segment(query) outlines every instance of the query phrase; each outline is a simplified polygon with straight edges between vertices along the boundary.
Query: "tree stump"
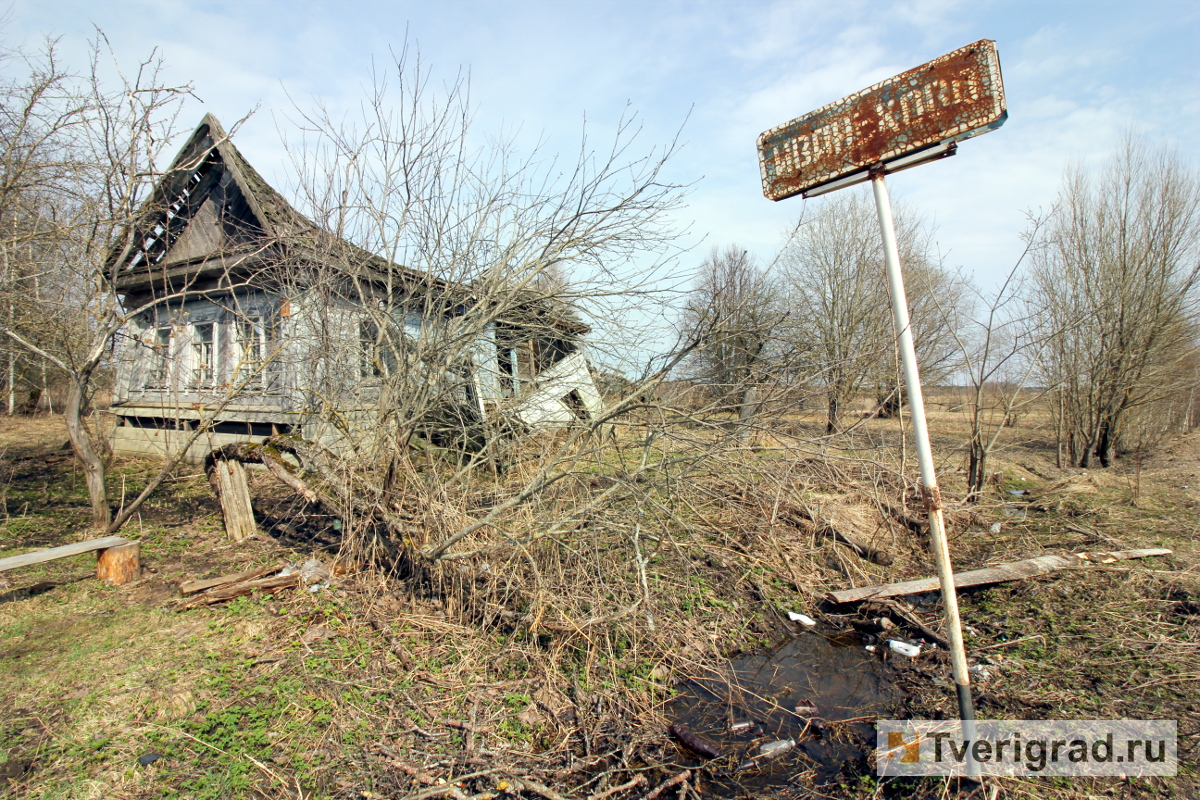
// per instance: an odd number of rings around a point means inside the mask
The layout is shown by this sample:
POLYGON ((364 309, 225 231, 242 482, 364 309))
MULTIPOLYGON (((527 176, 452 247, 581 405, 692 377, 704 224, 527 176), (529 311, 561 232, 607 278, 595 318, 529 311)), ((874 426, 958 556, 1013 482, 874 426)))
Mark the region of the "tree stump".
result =
POLYGON ((128 543, 107 548, 97 551, 97 578, 119 586, 141 578, 140 547, 140 542, 134 541, 128 543))
POLYGON ((241 462, 229 460, 218 460, 214 463, 218 496, 221 506, 226 533, 234 542, 240 542, 257 532, 245 470, 241 462))

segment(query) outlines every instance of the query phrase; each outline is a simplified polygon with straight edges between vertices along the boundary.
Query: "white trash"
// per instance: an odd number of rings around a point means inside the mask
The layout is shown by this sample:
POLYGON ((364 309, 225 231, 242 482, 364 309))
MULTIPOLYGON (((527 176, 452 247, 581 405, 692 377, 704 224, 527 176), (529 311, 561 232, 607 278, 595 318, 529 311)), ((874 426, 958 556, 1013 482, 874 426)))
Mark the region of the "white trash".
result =
POLYGON ((813 627, 817 624, 814 619, 804 614, 793 612, 788 612, 787 616, 790 621, 798 622, 808 627, 813 627))
POLYGON ((902 641, 893 639, 888 641, 888 647, 894 652, 909 657, 915 657, 919 655, 921 651, 920 646, 912 645, 902 641))

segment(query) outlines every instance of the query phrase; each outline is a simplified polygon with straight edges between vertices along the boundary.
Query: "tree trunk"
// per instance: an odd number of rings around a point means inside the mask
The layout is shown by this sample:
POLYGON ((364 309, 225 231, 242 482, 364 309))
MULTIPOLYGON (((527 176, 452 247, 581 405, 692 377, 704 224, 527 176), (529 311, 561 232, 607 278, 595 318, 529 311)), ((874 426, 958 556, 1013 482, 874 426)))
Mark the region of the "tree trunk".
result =
POLYGON ((141 578, 140 543, 135 541, 98 551, 97 568, 97 578, 108 582, 113 585, 122 585, 141 578))
POLYGON ((93 447, 87 432, 81 413, 84 402, 84 392, 85 380, 77 377, 70 384, 63 413, 68 435, 75 454, 82 464, 92 510, 92 526, 106 531, 111 522, 111 510, 107 502, 105 482, 105 465, 93 447))
POLYGON ((758 394, 756 386, 750 385, 745 388, 740 401, 739 412, 739 438, 745 439, 749 436, 758 405, 758 394))
POLYGON ((827 423, 826 430, 826 434, 831 434, 836 432, 839 428, 839 417, 838 410, 839 404, 838 399, 835 394, 830 394, 828 400, 827 423))
POLYGON ((981 495, 986 478, 986 467, 987 453, 984 447, 978 442, 972 441, 969 446, 968 487, 967 498, 968 502, 978 502, 981 495))

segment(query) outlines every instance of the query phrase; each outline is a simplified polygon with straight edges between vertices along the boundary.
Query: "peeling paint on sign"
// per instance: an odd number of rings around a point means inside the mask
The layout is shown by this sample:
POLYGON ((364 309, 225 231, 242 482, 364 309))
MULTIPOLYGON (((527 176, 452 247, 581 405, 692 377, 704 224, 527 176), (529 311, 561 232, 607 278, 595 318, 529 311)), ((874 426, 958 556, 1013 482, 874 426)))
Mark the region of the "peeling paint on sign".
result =
POLYGON ((995 42, 986 38, 760 134, 758 145, 764 193, 769 200, 780 200, 940 144, 956 142, 1000 127, 1008 117, 995 42))

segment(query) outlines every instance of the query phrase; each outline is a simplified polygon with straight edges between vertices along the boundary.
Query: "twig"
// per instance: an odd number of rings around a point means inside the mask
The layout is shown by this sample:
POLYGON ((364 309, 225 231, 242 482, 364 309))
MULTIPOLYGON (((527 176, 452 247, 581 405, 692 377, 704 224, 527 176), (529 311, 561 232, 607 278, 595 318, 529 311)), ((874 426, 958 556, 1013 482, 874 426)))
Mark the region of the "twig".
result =
POLYGON ((652 791, 644 796, 641 800, 652 800, 656 798, 666 790, 687 780, 691 777, 691 770, 684 770, 661 784, 652 791))
POLYGON ((589 796, 586 800, 601 800, 615 794, 633 789, 648 782, 644 774, 639 774, 626 783, 589 796))
POLYGON ((529 778, 512 779, 513 789, 522 788, 527 789, 549 800, 569 800, 571 799, 559 794, 553 790, 529 778))

